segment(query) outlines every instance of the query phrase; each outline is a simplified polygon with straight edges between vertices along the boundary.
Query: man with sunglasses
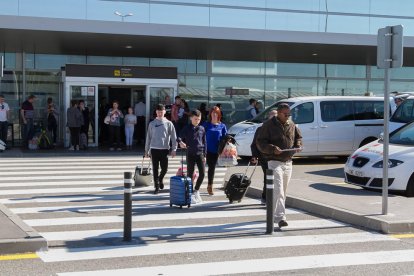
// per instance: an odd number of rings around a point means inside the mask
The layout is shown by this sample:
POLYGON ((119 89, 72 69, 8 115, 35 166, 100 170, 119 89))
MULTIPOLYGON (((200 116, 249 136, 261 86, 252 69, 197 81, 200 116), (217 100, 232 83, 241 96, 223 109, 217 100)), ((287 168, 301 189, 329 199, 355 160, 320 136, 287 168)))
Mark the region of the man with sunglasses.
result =
POLYGON ((286 219, 285 210, 286 190, 292 174, 292 158, 295 152, 301 151, 302 147, 302 136, 300 131, 296 125, 289 119, 290 115, 290 109, 289 105, 285 103, 280 103, 277 108, 277 116, 264 122, 260 131, 257 137, 256 144, 264 159, 268 160, 268 168, 273 170, 274 180, 274 194, 276 202, 275 211, 275 223, 278 223, 279 228, 288 226, 286 219))
POLYGON ((0 140, 2 140, 5 144, 7 139, 8 125, 8 121, 10 109, 8 104, 5 101, 4 95, 0 95, 0 140))

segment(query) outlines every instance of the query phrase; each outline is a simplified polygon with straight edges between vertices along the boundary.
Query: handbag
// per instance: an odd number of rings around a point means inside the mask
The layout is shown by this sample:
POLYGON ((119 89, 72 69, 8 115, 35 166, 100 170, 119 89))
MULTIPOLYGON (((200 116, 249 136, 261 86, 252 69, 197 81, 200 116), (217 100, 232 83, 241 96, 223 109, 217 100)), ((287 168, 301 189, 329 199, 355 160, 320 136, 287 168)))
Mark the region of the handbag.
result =
POLYGON ((104 120, 105 125, 106 124, 109 124, 110 122, 110 117, 111 116, 107 115, 104 120))
POLYGON ((238 164, 237 159, 237 148, 235 144, 228 142, 227 142, 218 158, 217 165, 220 166, 228 167, 237 165, 238 164))

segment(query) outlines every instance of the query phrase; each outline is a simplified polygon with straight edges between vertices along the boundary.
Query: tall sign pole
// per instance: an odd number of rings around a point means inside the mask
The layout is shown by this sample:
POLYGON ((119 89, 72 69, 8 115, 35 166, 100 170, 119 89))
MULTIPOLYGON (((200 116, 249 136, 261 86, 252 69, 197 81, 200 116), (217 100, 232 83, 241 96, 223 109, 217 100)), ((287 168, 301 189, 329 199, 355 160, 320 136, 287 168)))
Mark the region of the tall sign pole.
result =
POLYGON ((383 168, 382 191, 382 215, 388 215, 388 179, 389 145, 389 119, 390 107, 389 88, 390 78, 389 69, 402 67, 403 61, 403 25, 398 25, 396 26, 388 26, 378 30, 377 43, 377 67, 381 69, 385 69, 384 80, 384 120, 383 143, 383 168))

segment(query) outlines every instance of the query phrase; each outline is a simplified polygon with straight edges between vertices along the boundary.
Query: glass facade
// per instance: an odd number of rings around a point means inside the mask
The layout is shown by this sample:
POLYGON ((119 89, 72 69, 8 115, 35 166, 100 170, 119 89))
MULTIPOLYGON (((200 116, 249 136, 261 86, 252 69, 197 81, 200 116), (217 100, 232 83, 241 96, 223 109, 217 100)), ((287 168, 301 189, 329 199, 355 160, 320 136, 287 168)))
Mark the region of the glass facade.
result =
MULTIPOLYGON (((60 68, 67 63, 130 65, 162 67, 177 67, 179 75, 179 82, 178 93, 188 101, 190 108, 198 108, 201 103, 206 103, 210 106, 218 103, 222 104, 225 122, 230 125, 245 119, 245 112, 249 98, 256 98, 263 104, 263 108, 270 105, 276 101, 288 97, 324 95, 363 95, 368 91, 381 96, 384 88, 383 77, 383 70, 378 69, 374 66, 356 65, 287 63, 238 61, 150 58, 138 57, 121 57, 66 55, 5 53, 5 75, 0 84, 0 93, 5 95, 12 109, 12 120, 15 125, 19 123, 19 107, 26 96, 33 94, 37 97, 35 105, 37 110, 36 115, 40 122, 45 119, 46 98, 52 97, 55 103, 62 103, 60 68), (228 93, 229 89, 249 91, 240 95, 228 93), (23 67, 21 60, 25 61, 25 72, 18 69, 23 67)), ((391 91, 414 91, 414 67, 405 67, 392 71, 391 91)), ((20 137, 18 133, 14 137, 20 137)))
POLYGON ((376 34, 379 27, 390 25, 404 24, 405 28, 405 35, 414 36, 414 16, 412 12, 414 8, 414 2, 409 0, 350 0, 346 1, 340 0, 242 0, 138 0, 131 1, 101 0, 42 0, 40 5, 38 1, 24 0, 0 0, 0 15, 9 15, 59 18, 149 23, 238 28, 278 30, 324 32, 363 34, 376 34))

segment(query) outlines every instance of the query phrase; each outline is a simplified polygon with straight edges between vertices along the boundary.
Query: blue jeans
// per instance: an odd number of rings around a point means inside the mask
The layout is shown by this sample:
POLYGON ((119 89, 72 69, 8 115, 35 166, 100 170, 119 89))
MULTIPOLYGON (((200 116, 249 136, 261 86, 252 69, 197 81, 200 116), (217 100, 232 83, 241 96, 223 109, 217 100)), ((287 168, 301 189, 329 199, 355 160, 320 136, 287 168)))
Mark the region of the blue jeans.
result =
POLYGON ((126 145, 128 146, 132 146, 134 131, 134 125, 130 126, 125 126, 126 145))
POLYGON ((26 124, 23 124, 23 131, 22 136, 24 144, 24 146, 28 146, 28 141, 32 139, 33 139, 34 135, 34 124, 33 119, 26 119, 26 124))

